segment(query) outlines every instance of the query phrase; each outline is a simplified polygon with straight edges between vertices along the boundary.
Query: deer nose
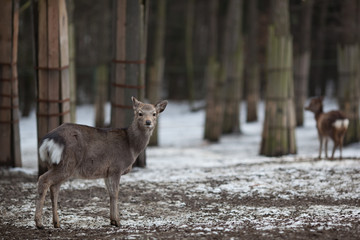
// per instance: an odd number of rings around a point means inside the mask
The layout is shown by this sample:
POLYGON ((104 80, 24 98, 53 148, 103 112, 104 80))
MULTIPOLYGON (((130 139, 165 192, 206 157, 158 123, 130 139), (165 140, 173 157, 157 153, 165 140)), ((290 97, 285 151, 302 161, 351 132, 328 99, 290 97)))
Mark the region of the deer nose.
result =
POLYGON ((151 121, 149 120, 147 120, 145 121, 146 125, 151 125, 151 121))

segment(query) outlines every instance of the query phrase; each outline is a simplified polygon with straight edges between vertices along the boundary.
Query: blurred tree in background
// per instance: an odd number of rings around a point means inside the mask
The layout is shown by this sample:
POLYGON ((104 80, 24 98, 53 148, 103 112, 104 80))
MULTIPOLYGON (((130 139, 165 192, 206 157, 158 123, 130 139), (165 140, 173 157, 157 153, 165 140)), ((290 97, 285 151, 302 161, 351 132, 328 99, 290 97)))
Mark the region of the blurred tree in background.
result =
POLYGON ((309 0, 305 1, 301 1, 298 5, 293 4, 293 12, 294 17, 292 17, 293 22, 292 26, 293 30, 292 33, 295 40, 293 41, 294 45, 294 73, 295 95, 296 118, 296 122, 297 126, 303 126, 304 118, 304 105, 308 96, 307 95, 308 83, 310 68, 311 50, 310 45, 311 35, 313 0, 309 0))
POLYGON ((267 51, 267 60, 266 64, 267 70, 267 75, 265 115, 260 152, 260 154, 268 156, 276 156, 296 153, 295 126, 296 124, 294 104, 293 64, 293 52, 292 37, 290 33, 290 19, 289 4, 288 0, 271 0, 271 24, 269 24, 269 31, 267 51))
POLYGON ((341 18, 340 39, 337 49, 338 70, 340 90, 338 93, 338 99, 340 107, 344 112, 350 121, 348 130, 345 136, 344 143, 345 144, 356 142, 360 140, 360 122, 359 117, 360 87, 360 25, 360 1, 346 0, 341 2, 341 9, 340 14, 341 18))

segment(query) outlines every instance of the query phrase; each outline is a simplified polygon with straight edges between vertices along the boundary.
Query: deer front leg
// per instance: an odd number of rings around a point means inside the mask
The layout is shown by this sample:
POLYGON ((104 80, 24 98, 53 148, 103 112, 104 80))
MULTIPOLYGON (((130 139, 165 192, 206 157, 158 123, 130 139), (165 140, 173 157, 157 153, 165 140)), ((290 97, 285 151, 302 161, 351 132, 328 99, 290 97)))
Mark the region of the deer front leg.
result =
POLYGON ((321 159, 322 147, 323 142, 323 138, 319 135, 319 140, 320 144, 319 149, 319 154, 318 159, 321 159))
POLYGON ((325 158, 328 159, 328 138, 325 138, 325 144, 324 142, 325 148, 325 158))
POLYGON ((119 190, 120 174, 115 174, 117 175, 112 175, 105 179, 105 183, 110 197, 110 215, 111 225, 113 225, 119 227, 120 225, 120 221, 118 215, 118 194, 119 190))
POLYGON ((60 226, 59 218, 57 208, 58 210, 58 200, 59 192, 61 184, 61 183, 53 185, 50 188, 51 199, 52 203, 53 219, 53 224, 55 228, 59 228, 60 226))

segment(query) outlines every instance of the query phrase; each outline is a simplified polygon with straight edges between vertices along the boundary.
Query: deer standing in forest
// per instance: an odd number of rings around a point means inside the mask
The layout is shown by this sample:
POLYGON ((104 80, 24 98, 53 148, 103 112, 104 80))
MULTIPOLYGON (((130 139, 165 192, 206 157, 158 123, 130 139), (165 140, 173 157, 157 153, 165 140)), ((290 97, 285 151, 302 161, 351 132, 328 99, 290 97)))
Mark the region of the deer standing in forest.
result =
POLYGON ((71 177, 89 179, 104 178, 105 182, 110 198, 110 221, 111 225, 120 226, 118 214, 118 196, 120 176, 128 173, 139 154, 143 151, 148 144, 151 135, 156 125, 158 115, 163 112, 167 105, 167 100, 161 101, 155 105, 142 103, 132 96, 134 115, 134 119, 132 123, 128 128, 118 129, 104 129, 75 124, 66 123, 56 128, 47 134, 41 141, 39 149, 40 159, 48 163, 49 170, 38 178, 38 198, 36 202, 35 222, 38 229, 43 229, 42 218, 42 210, 47 191, 50 187, 53 217, 53 226, 59 229, 60 225, 57 208, 60 185, 71 177))
POLYGON ((334 143, 331 159, 334 159, 334 153, 337 147, 341 148, 340 149, 340 159, 342 159, 342 155, 343 139, 349 124, 349 121, 344 114, 340 111, 332 111, 324 113, 323 110, 323 97, 318 97, 312 99, 309 104, 310 105, 304 109, 311 111, 315 114, 316 126, 318 131, 318 135, 320 143, 319 152, 319 159, 321 159, 323 141, 325 141, 325 157, 328 158, 327 149, 328 138, 332 139, 334 143))

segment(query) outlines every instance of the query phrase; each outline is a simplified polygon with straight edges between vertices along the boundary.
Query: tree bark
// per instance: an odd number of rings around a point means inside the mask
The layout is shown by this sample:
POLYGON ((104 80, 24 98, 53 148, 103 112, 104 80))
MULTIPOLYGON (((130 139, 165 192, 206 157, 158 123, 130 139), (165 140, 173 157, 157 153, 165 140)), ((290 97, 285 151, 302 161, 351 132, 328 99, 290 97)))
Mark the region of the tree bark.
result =
POLYGON ((19 1, 15 0, 2 0, 0 3, 1 6, 0 11, 0 68, 0 153, 0 166, 15 167, 21 167, 20 137, 19 130, 19 109, 18 86, 17 60, 18 44, 19 14, 19 1))
POLYGON ((76 59, 75 38, 75 34, 74 13, 74 6, 75 4, 73 0, 67 0, 68 12, 68 17, 69 23, 68 28, 69 34, 69 65, 70 97, 70 118, 72 123, 76 123, 76 68, 76 62, 75 57, 76 59))
POLYGON ((206 110, 205 124, 204 135, 204 139, 214 142, 219 141, 222 131, 222 124, 224 112, 224 106, 223 102, 224 88, 225 78, 223 70, 220 69, 220 65, 217 52, 218 52, 218 18, 219 0, 211 0, 209 6, 209 52, 208 63, 205 74, 205 78, 207 83, 206 110))
MULTIPOLYGON (((150 72, 148 88, 148 95, 150 102, 154 103, 160 100, 161 96, 161 88, 163 80, 165 63, 164 54, 165 27, 166 23, 166 0, 158 0, 157 5, 156 26, 154 44, 154 55, 153 64, 150 68, 150 72)), ((149 146, 158 146, 158 133, 159 121, 155 129, 154 129, 152 137, 150 139, 149 146)))
POLYGON ((313 15, 317 17, 317 30, 314 35, 314 48, 312 49, 311 60, 312 64, 310 74, 310 79, 309 83, 310 87, 309 89, 312 96, 317 95, 319 96, 324 94, 323 87, 323 59, 325 59, 324 55, 325 51, 326 39, 326 23, 328 12, 328 5, 330 1, 325 0, 323 1, 318 1, 314 3, 319 5, 320 10, 318 14, 313 15))
POLYGON ((296 42, 294 49, 294 74, 295 94, 296 118, 296 122, 297 126, 303 126, 304 118, 304 105, 307 98, 307 93, 309 76, 311 53, 310 43, 311 35, 311 25, 313 0, 308 0, 301 3, 300 22, 300 26, 294 31, 296 42))
MULTIPOLYGON (((146 47, 144 47, 146 35, 146 24, 144 20, 147 19, 147 1, 137 0, 117 0, 115 3, 115 29, 116 33, 115 42, 115 54, 113 62, 115 63, 112 87, 112 101, 111 126, 119 128, 130 125, 133 119, 133 110, 131 102, 131 96, 142 99, 143 95, 144 81, 144 69, 142 65, 145 64, 145 55, 146 47)), ((146 165, 145 153, 141 153, 135 165, 145 167, 146 165)))
POLYGON ((245 64, 246 64, 245 70, 246 92, 247 109, 246 120, 248 122, 254 122, 258 120, 257 111, 257 107, 259 99, 260 85, 260 73, 258 59, 258 40, 257 42, 258 35, 257 33, 258 29, 258 17, 257 0, 249 0, 247 4, 248 4, 248 12, 247 23, 248 25, 246 58, 245 64))
POLYGON ((267 50, 267 79, 266 96, 265 117, 264 121, 260 154, 268 156, 277 156, 296 153, 295 128, 296 123, 294 102, 293 100, 294 96, 292 54, 292 40, 289 28, 289 6, 287 0, 272 0, 272 23, 269 27, 268 43, 267 50))
MULTIPOLYGON (((39 144, 42 137, 50 131, 65 122, 70 122, 70 92, 69 75, 68 30, 67 14, 66 9, 66 4, 65 0, 40 0, 38 3, 38 19, 36 48, 37 60, 37 74, 38 98, 37 117, 38 139, 39 144)), ((39 160, 38 162, 39 176, 46 171, 46 164, 39 160)))
POLYGON ((360 72, 359 68, 360 62, 360 39, 356 32, 358 28, 356 24, 358 23, 359 10, 356 1, 350 0, 343 0, 341 14, 342 23, 341 42, 338 47, 337 54, 338 52, 338 68, 340 88, 339 95, 339 105, 341 109, 349 119, 349 126, 344 139, 344 145, 351 143, 360 141, 360 121, 359 116, 360 94, 360 72))
POLYGON ((193 0, 187 0, 187 9, 185 33, 185 54, 186 70, 187 86, 188 98, 191 108, 193 108, 193 104, 195 96, 194 83, 194 73, 193 52, 193 38, 195 11, 195 1, 193 0))
POLYGON ((228 47, 229 52, 227 54, 226 58, 228 58, 226 69, 226 86, 225 105, 223 125, 223 133, 240 133, 240 102, 242 93, 243 59, 243 48, 242 25, 242 11, 243 2, 240 0, 230 0, 228 7, 228 12, 225 29, 226 41, 225 43, 228 47))
POLYGON ((105 103, 107 99, 108 74, 108 68, 106 64, 101 64, 103 65, 98 66, 95 71, 95 126, 98 127, 105 127, 105 103))

